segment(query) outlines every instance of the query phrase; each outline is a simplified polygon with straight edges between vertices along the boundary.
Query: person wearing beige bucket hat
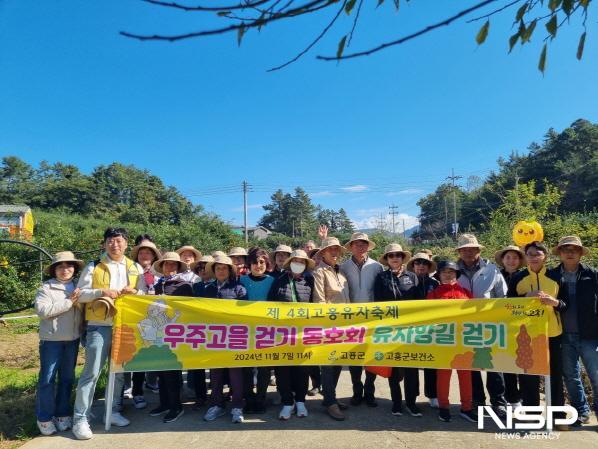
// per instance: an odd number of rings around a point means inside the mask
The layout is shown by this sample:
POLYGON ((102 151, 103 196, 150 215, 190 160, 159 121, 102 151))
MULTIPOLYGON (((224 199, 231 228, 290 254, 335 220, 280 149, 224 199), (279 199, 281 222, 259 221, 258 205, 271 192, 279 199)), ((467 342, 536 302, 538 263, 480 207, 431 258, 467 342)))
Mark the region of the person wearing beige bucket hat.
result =
POLYGON ((573 426, 579 426, 588 422, 590 418, 590 407, 581 377, 579 362, 580 358, 584 365, 589 378, 592 391, 594 412, 598 414, 598 269, 581 262, 581 257, 589 255, 590 251, 583 244, 579 236, 572 235, 562 237, 552 252, 560 257, 560 265, 547 271, 547 275, 558 282, 560 286, 557 299, 566 302, 567 308, 562 312, 563 318, 562 353, 564 380, 571 405, 578 410, 578 421, 573 426))
MULTIPOLYGON (((382 265, 368 256, 368 251, 372 250, 376 247, 375 243, 371 241, 366 233, 360 232, 355 232, 344 246, 352 254, 351 258, 347 260, 340 265, 340 270, 348 281, 350 297, 352 303, 359 303, 370 302, 374 300, 374 285, 376 277, 383 269, 382 265)), ((353 395, 351 401, 352 405, 358 405, 362 403, 365 395, 366 403, 374 408, 377 404, 373 394, 374 388, 373 382, 367 382, 368 378, 366 376, 366 383, 365 387, 360 377, 363 371, 363 367, 359 366, 350 366, 349 369, 351 376, 353 387, 353 395)))
POLYGON ((508 286, 510 283, 511 277, 521 269, 525 264, 525 254, 517 245, 508 245, 496 252, 494 259, 496 263, 501 269, 501 273, 508 286))
POLYGON ((276 278, 281 275, 285 272, 283 265, 293 250, 290 246, 283 244, 278 244, 274 251, 270 253, 270 256, 273 267, 272 272, 271 270, 270 275, 276 278))
MULTIPOLYGON (((91 407, 98 377, 107 360, 111 350, 113 318, 102 308, 93 307, 94 301, 105 296, 115 301, 125 294, 145 294, 148 288, 142 275, 143 270, 140 265, 124 255, 128 245, 128 232, 122 228, 107 228, 103 236, 103 245, 106 252, 99 261, 89 263, 82 271, 78 284, 80 291, 79 302, 85 305, 85 313, 87 321, 87 329, 85 347, 85 363, 77 386, 73 418, 73 434, 78 439, 89 439, 94 437, 87 420, 91 407)), ((130 423, 120 412, 122 405, 121 393, 124 385, 124 375, 118 372, 115 376, 115 383, 112 413, 108 409, 107 414, 112 425, 125 426, 130 423)))
POLYGON ((137 245, 132 248, 131 253, 131 258, 141 266, 143 270, 143 276, 147 286, 148 294, 154 294, 154 287, 159 278, 158 274, 153 269, 154 262, 161 258, 162 254, 153 241, 145 239, 140 241, 137 245))
MULTIPOLYGON (((346 251, 336 237, 325 237, 321 243, 321 247, 316 255, 320 259, 313 273, 314 282, 313 303, 326 303, 341 304, 350 302, 349 289, 347 280, 340 270, 338 265, 341 255, 346 251)), ((342 367, 326 365, 320 367, 323 400, 322 404, 331 418, 341 421, 345 419, 343 411, 347 406, 336 398, 336 388, 342 367)))
POLYGON ((78 305, 78 293, 73 280, 83 266, 83 262, 75 257, 70 250, 56 253, 48 267, 43 271, 51 277, 37 291, 34 304, 35 310, 40 319, 39 328, 39 345, 40 367, 37 385, 35 413, 38 427, 43 436, 67 430, 72 426, 72 407, 70 401, 75 375, 75 371, 83 318, 81 309, 78 305))
POLYGON ((185 269, 179 274, 180 277, 192 284, 200 280, 191 268, 191 265, 202 257, 202 253, 191 245, 186 245, 177 249, 176 251, 180 256, 181 261, 186 265, 185 269))
POLYGON ((246 248, 240 247, 234 247, 229 250, 228 255, 236 266, 237 268, 237 276, 239 277, 245 275, 249 272, 249 268, 247 265, 247 259, 248 253, 246 248))
MULTIPOLYGON (((462 274, 457 280, 460 285, 472 293, 473 298, 505 298, 507 291, 507 285, 497 266, 489 261, 480 257, 483 246, 479 244, 475 235, 467 233, 459 236, 456 250, 459 256, 457 266, 462 274)), ((505 392, 504 379, 502 373, 492 372, 487 372, 487 378, 486 385, 494 411, 500 418, 505 418, 507 401, 504 396, 505 392)), ((486 400, 483 382, 479 371, 472 371, 473 389, 473 400, 475 405, 484 405, 486 400)))

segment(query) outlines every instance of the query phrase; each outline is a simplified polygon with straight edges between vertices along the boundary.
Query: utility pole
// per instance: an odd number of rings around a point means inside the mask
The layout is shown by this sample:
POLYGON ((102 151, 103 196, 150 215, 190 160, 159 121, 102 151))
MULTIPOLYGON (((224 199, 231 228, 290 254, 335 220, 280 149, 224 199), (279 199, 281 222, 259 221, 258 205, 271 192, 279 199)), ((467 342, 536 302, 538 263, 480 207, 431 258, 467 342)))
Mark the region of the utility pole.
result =
POLYGON ((391 212, 390 213, 391 217, 392 215, 392 229, 393 237, 395 234, 395 217, 398 213, 397 210, 398 208, 399 207, 393 204, 389 208, 391 212))
POLYGON ((247 194, 249 190, 250 186, 247 182, 248 181, 243 181, 242 184, 243 191, 244 211, 244 228, 245 242, 248 243, 248 213, 247 194))
POLYGON ((384 231, 384 217, 383 213, 380 213, 380 216, 378 220, 378 228, 382 234, 384 231))
POLYGON ((401 220, 403 221, 403 237, 406 242, 406 232, 405 223, 405 219, 401 220))
POLYGON ((455 181, 462 178, 462 176, 455 176, 453 168, 451 172, 451 176, 450 176, 445 179, 453 181, 452 182, 453 198, 454 218, 453 227, 453 231, 455 238, 457 237, 458 229, 457 219, 456 206, 456 190, 455 181))

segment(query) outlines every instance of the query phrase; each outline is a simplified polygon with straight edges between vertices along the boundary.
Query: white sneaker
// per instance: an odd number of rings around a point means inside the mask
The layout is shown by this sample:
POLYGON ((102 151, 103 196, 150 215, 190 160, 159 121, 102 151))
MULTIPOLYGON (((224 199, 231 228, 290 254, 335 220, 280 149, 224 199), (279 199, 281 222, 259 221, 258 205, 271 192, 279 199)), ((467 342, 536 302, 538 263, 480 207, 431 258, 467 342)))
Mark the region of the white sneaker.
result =
POLYGON ((221 416, 224 415, 225 411, 226 410, 222 407, 218 406, 211 406, 207 411, 204 416, 204 420, 207 421, 212 421, 221 416))
POLYGON ((282 420, 288 420, 292 417, 291 416, 293 410, 293 406, 290 406, 286 405, 284 406, 283 406, 279 414, 279 419, 282 420))
POLYGON ((92 438, 93 434, 90 428, 89 423, 84 419, 80 419, 82 420, 75 421, 72 428, 72 432, 77 440, 87 440, 92 438))
POLYGON ((134 404, 134 407, 137 409, 142 409, 146 407, 147 405, 147 403, 144 397, 145 396, 134 396, 133 400, 134 404))
POLYGON ((242 408, 233 408, 231 411, 232 419, 232 423, 243 423, 244 421, 243 411, 242 408))
POLYGON ((124 427, 129 425, 130 421, 121 414, 117 412, 112 412, 110 421, 112 425, 114 425, 118 427, 124 427))
POLYGON ((519 400, 519 402, 509 403, 509 404, 513 409, 514 410, 522 406, 522 404, 519 400))
POLYGON ((59 431, 64 431, 68 430, 73 427, 72 426, 72 417, 68 416, 64 416, 66 417, 60 417, 56 418, 55 422, 56 426, 59 431))
POLYGON ((133 398, 132 392, 132 388, 127 388, 129 389, 124 390, 123 395, 124 398, 131 399, 133 398))
POLYGON ((307 410, 304 402, 296 402, 296 409, 297 417, 301 417, 300 418, 309 416, 308 415, 308 411, 307 410))
POLYGON ((37 421, 37 425, 42 435, 47 436, 49 436, 56 433, 57 429, 53 421, 49 421, 43 422, 37 421))
POLYGON ((439 407, 439 403, 437 398, 430 398, 429 400, 429 404, 431 408, 438 409, 439 407))

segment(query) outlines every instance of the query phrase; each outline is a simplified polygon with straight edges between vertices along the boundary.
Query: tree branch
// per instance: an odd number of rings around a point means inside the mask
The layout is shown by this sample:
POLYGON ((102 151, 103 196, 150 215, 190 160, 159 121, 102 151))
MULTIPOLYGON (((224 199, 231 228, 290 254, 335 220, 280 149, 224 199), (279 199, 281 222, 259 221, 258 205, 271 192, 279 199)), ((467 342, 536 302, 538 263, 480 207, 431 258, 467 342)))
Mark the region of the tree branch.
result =
POLYGON ((467 9, 462 11, 451 17, 433 25, 431 25, 419 31, 393 41, 382 44, 369 50, 340 56, 341 57, 333 56, 317 56, 317 59, 328 61, 335 61, 370 55, 377 52, 392 46, 399 45, 441 27, 446 26, 458 19, 476 10, 495 2, 496 0, 485 0, 467 9))
POLYGON ((259 6, 272 0, 257 0, 253 2, 250 1, 242 2, 238 4, 227 6, 214 6, 210 7, 196 6, 187 6, 174 2, 169 2, 157 0, 142 0, 142 1, 155 5, 183 10, 186 11, 200 11, 207 12, 209 11, 214 12, 232 10, 245 9, 259 6))
POLYGON ((355 18, 354 19, 352 28, 350 32, 347 44, 347 47, 350 46, 357 23, 359 18, 361 9, 364 0, 360 0, 356 14, 355 18))
MULTIPOLYGON (((522 1, 523 0, 514 0, 506 5, 493 11, 489 13, 466 21, 466 23, 470 23, 485 19, 490 17, 509 8, 510 7, 522 1)), ((530 0, 526 0, 526 2, 528 1, 530 0)))

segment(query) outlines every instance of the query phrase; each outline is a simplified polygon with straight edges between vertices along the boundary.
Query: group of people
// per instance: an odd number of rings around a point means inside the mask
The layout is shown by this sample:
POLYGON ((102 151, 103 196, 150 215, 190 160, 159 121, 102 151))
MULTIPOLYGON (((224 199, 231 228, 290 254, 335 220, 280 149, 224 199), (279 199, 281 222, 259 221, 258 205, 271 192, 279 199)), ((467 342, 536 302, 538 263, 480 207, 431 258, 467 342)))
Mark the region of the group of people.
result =
MULTIPOLYGON (((430 251, 423 250, 413 254, 397 243, 387 245, 378 261, 368 255, 376 246, 366 233, 357 232, 344 244, 321 229, 319 248, 310 240, 302 250, 280 244, 271 254, 261 248, 233 248, 227 253, 218 250, 207 256, 192 246, 183 246, 175 251, 162 253, 148 235, 138 236, 128 258, 126 254, 129 238, 125 228, 109 228, 104 232, 102 257, 85 265, 69 251, 57 253, 47 268, 48 279, 38 291, 34 305, 40 318, 40 371, 36 404, 37 424, 42 434, 48 435, 71 428, 77 439, 90 439, 93 435, 89 423, 96 384, 111 350, 114 301, 126 294, 168 295, 233 300, 328 303, 353 303, 406 300, 498 298, 525 296, 538 297, 549 310, 549 337, 552 405, 564 405, 564 382, 571 405, 578 410, 578 426, 588 422, 591 413, 580 374, 580 361, 585 365, 594 395, 594 410, 598 412, 598 271, 580 262, 589 251, 576 236, 564 236, 551 252, 560 258, 560 265, 548 269, 546 265, 550 252, 542 242, 533 242, 522 248, 509 245, 496 253, 494 263, 481 257, 482 247, 472 233, 459 236, 455 261, 435 259, 430 251), (85 363, 77 385, 74 408, 70 400, 79 345, 85 347, 85 363)), ((195 391, 196 408, 207 406, 203 420, 212 421, 226 413, 226 403, 230 400, 232 422, 243 422, 245 414, 265 412, 267 387, 275 383, 281 401, 280 420, 308 416, 305 396, 321 393, 326 412, 334 420, 344 420, 348 404, 336 398, 336 389, 342 366, 286 366, 270 367, 209 369, 209 397, 205 370, 189 370, 186 383, 195 391), (224 385, 230 386, 228 396, 224 392, 224 385)), ((487 372, 485 388, 479 371, 457 370, 461 403, 460 416, 467 421, 476 422, 475 406, 486 405, 486 391, 496 415, 506 419, 506 406, 540 405, 540 382, 538 376, 487 372)), ((144 387, 159 391, 159 404, 149 415, 162 417, 164 423, 174 422, 184 413, 181 399, 183 380, 181 371, 134 373, 130 380, 134 407, 145 408, 144 387)), ((420 389, 419 369, 393 367, 389 379, 393 415, 424 416, 416 402, 420 389)), ((449 399, 451 369, 424 369, 424 393, 441 421, 450 422, 449 399)), ((351 366, 352 395, 350 405, 376 407, 375 385, 376 375, 360 366, 351 366)), ((111 424, 120 427, 130 423, 122 414, 125 375, 116 373, 111 424)))

